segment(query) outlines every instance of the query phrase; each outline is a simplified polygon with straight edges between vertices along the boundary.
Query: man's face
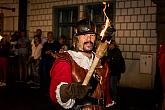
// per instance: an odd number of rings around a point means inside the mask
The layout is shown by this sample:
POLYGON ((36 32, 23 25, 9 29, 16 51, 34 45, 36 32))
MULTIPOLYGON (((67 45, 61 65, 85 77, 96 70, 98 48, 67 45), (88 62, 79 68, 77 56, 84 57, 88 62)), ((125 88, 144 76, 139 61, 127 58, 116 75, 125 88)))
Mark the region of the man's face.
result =
POLYGON ((25 32, 21 32, 20 35, 21 33, 21 37, 25 37, 25 32))
POLYGON ((40 30, 36 30, 36 34, 39 35, 43 34, 42 33, 42 31, 40 30))
POLYGON ((60 38, 59 40, 60 44, 65 44, 65 39, 64 38, 60 38))
POLYGON ((79 50, 89 53, 92 52, 95 42, 96 38, 96 35, 94 34, 86 34, 84 35, 79 35, 78 38, 79 44, 78 42, 79 46, 79 50))
POLYGON ((109 49, 111 49, 115 48, 114 44, 112 43, 113 44, 109 44, 109 49))
POLYGON ((49 33, 47 36, 47 40, 50 41, 54 40, 53 39, 53 34, 49 33))

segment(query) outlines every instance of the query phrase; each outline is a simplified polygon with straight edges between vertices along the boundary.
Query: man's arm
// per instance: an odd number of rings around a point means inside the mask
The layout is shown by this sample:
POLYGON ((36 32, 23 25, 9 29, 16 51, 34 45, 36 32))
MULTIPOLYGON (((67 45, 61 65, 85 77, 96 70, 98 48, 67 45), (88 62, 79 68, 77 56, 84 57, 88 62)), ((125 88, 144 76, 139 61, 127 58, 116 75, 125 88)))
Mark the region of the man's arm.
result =
POLYGON ((63 60, 60 61, 58 58, 57 60, 54 64, 51 70, 51 77, 50 94, 51 98, 55 103, 59 103, 62 107, 66 109, 71 108, 75 103, 75 99, 80 99, 84 97, 87 93, 88 91, 88 87, 83 85, 80 83, 78 83, 72 82, 71 73, 71 67, 70 63, 63 60))
POLYGON ((72 82, 71 77, 71 67, 68 62, 67 62, 60 60, 57 59, 54 63, 50 72, 51 79, 50 88, 50 94, 52 100, 54 100, 52 101, 56 103, 57 102, 56 93, 55 91, 57 90, 57 86, 61 84, 62 83, 70 83, 72 82))

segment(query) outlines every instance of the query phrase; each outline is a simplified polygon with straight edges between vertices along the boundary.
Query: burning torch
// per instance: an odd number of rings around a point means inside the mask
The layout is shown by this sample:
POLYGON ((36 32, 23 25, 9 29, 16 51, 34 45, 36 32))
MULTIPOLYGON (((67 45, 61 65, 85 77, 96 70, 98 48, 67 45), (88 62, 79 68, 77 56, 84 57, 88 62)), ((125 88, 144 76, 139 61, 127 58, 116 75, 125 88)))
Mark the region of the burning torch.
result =
POLYGON ((86 76, 82 84, 83 85, 87 85, 96 67, 100 59, 104 54, 108 46, 108 45, 111 41, 110 38, 108 42, 108 40, 104 38, 105 34, 105 33, 109 26, 110 27, 111 26, 111 22, 106 14, 105 9, 106 11, 106 2, 103 2, 104 6, 105 6, 103 10, 104 14, 106 18, 106 20, 105 25, 100 34, 100 35, 102 38, 101 37, 101 42, 100 42, 98 47, 96 51, 96 57, 95 57, 93 62, 87 74, 86 75, 86 76))
POLYGON ((3 37, 0 35, 0 41, 1 41, 3 37))

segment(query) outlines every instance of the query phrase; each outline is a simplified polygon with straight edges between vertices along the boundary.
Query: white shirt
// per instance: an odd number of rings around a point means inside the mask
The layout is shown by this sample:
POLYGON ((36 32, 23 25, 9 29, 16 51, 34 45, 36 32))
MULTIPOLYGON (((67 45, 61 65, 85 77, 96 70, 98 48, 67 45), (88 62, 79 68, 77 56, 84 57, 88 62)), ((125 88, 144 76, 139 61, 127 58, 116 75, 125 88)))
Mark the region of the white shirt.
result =
POLYGON ((41 58, 41 54, 42 48, 43 47, 42 44, 39 44, 36 48, 35 45, 32 45, 32 57, 34 57, 34 59, 38 59, 41 58))

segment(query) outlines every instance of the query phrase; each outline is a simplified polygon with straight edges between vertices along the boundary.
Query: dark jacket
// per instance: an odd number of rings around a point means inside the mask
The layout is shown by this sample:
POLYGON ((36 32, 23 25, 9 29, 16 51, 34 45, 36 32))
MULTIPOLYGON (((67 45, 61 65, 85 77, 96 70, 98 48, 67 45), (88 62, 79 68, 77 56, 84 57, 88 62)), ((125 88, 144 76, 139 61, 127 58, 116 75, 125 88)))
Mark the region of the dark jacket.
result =
POLYGON ((10 44, 11 43, 7 42, 3 44, 1 42, 0 45, 0 57, 8 57, 10 52, 10 44))
POLYGON ((46 51, 51 51, 53 54, 56 50, 57 53, 58 49, 57 44, 54 42, 50 43, 46 42, 47 43, 44 43, 41 54, 42 55, 42 59, 43 59, 52 63, 54 61, 54 57, 50 54, 46 54, 46 51))
POLYGON ((108 58, 109 66, 111 73, 112 77, 113 76, 119 75, 120 77, 120 73, 121 74, 123 70, 122 71, 123 66, 125 66, 122 61, 123 59, 122 54, 119 48, 115 48, 113 49, 108 49, 108 58))

